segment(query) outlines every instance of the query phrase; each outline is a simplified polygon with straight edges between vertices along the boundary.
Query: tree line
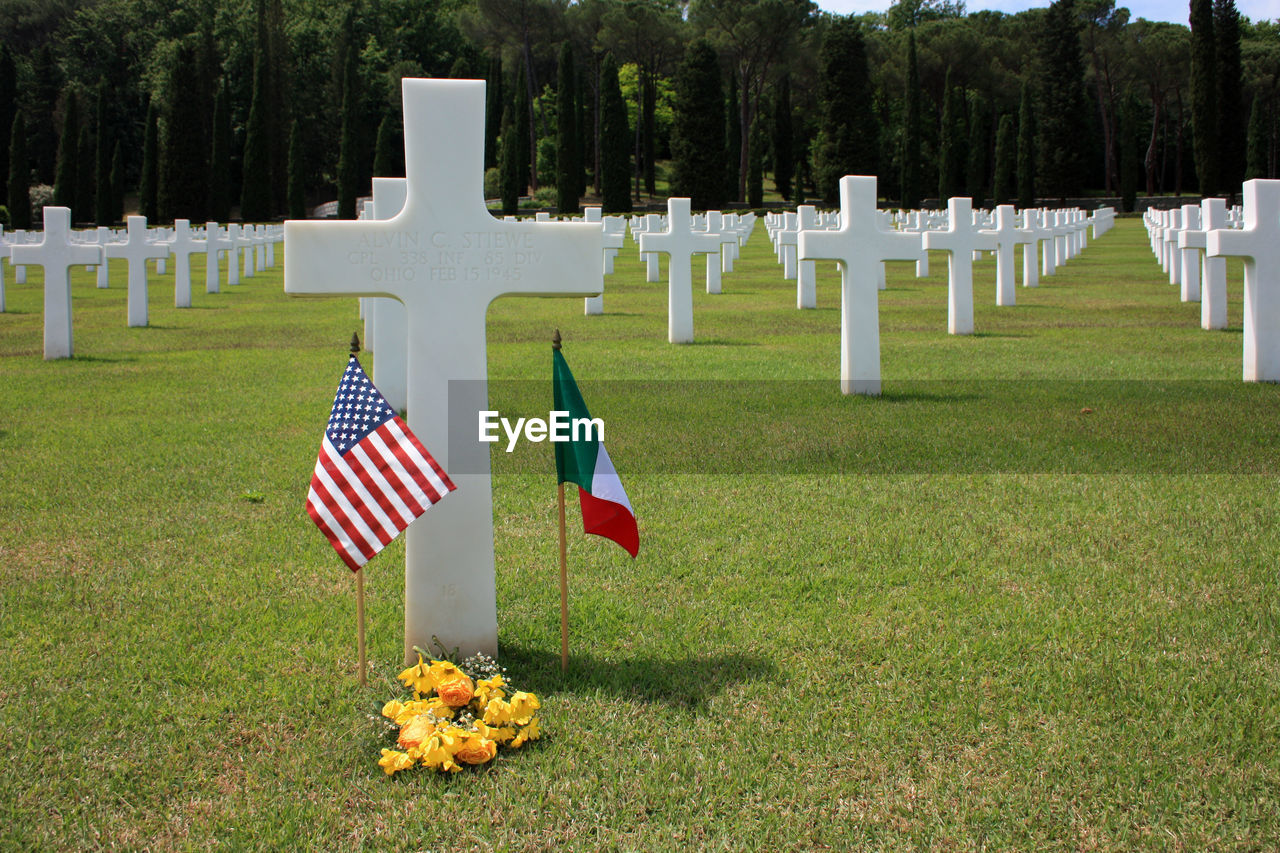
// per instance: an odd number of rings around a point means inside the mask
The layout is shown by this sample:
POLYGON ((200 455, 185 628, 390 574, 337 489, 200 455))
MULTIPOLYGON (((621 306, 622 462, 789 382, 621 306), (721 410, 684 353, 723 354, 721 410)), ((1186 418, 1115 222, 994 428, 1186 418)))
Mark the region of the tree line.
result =
POLYGON ((12 0, 0 10, 0 194, 13 228, 29 225, 33 201, 69 205, 77 222, 117 223, 129 198, 151 220, 303 217, 312 204, 337 198, 340 216, 351 218, 373 175, 403 175, 400 77, 486 78, 485 187, 510 212, 525 195, 569 213, 590 195, 614 213, 662 190, 692 197, 696 207, 762 203, 766 186, 787 202, 833 201, 841 174, 878 174, 882 197, 906 207, 963 193, 978 203, 1068 198, 1090 193, 1121 196, 1129 207, 1137 193, 1232 192, 1244 178, 1276 175, 1280 94, 1280 24, 1242 19, 1231 0, 1191 0, 1189 26, 1135 19, 1113 0, 1065 0, 1014 15, 967 11, 956 0, 895 0, 886 11, 847 17, 822 13, 806 0, 180 0, 12 0))

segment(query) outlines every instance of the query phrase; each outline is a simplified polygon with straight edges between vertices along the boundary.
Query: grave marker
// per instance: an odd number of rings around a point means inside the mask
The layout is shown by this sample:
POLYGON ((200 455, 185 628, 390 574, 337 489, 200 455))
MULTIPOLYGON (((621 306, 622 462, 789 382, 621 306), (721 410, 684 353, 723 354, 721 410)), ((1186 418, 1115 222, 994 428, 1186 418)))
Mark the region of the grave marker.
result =
POLYGON ((44 360, 71 358, 74 353, 72 327, 72 306, 70 272, 72 267, 81 264, 97 264, 101 259, 103 249, 99 246, 71 242, 70 209, 65 207, 45 206, 43 210, 44 230, 42 243, 35 245, 14 245, 10 250, 11 263, 15 265, 40 265, 44 270, 44 360))
POLYGON ((1280 181, 1253 179, 1243 184, 1243 229, 1215 229, 1208 232, 1206 239, 1207 255, 1214 257, 1242 257, 1244 262, 1243 379, 1247 381, 1280 381, 1280 181))
POLYGON ((147 219, 142 216, 127 216, 126 242, 106 244, 104 254, 109 258, 126 259, 128 266, 128 281, 127 310, 129 327, 144 327, 148 325, 148 281, 147 260, 168 257, 169 249, 166 245, 151 243, 148 238, 147 219))
POLYGON ((668 255, 668 286, 669 308, 668 339, 671 344, 693 343, 692 279, 691 266, 693 255, 719 252, 719 235, 694 231, 688 198, 668 198, 667 230, 659 232, 647 232, 640 235, 640 250, 646 253, 663 253, 668 255))
POLYGON ((926 232, 923 236, 924 248, 931 250, 940 250, 948 253, 948 333, 953 334, 972 334, 974 329, 972 267, 973 251, 978 249, 987 250, 995 247, 994 239, 975 229, 973 223, 972 200, 966 197, 950 198, 948 205, 949 220, 947 229, 926 232))
MULTIPOLYGON (((600 226, 569 222, 540 224, 494 220, 485 208, 483 190, 484 81, 403 79, 407 193, 405 207, 389 221, 292 221, 285 223, 285 292, 293 294, 395 297, 403 303, 408 322, 408 422, 458 486, 456 493, 411 525, 407 533, 405 583, 405 655, 408 662, 414 645, 430 649, 433 635, 465 655, 480 651, 496 655, 497 628, 493 541, 493 509, 488 452, 477 454, 470 471, 450 466, 450 383, 456 380, 470 402, 487 407, 486 310, 500 296, 587 296, 602 290, 600 226)), ((457 414, 477 422, 469 404, 457 414)))

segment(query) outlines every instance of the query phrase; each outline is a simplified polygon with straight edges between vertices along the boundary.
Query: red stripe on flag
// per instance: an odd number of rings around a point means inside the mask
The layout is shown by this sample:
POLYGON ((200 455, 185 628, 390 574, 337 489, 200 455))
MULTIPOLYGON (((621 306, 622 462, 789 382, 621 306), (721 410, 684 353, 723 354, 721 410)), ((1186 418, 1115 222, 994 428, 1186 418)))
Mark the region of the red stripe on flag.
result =
POLYGON ((313 521, 325 536, 343 561, 352 571, 356 571, 363 565, 363 561, 357 561, 353 558, 344 544, 345 540, 339 531, 332 527, 322 511, 324 508, 317 495, 315 501, 310 494, 306 508, 313 521))
POLYGON ((457 488, 442 467, 408 428, 407 424, 397 415, 388 424, 394 424, 402 440, 411 444, 421 457, 426 461, 433 471, 437 479, 444 487, 446 493, 457 488))
POLYGON ((358 467, 352 467, 345 456, 336 458, 327 453, 321 453, 323 467, 368 528, 378 539, 380 546, 384 546, 398 534, 399 529, 387 530, 383 522, 370 509, 364 495, 354 485, 355 481, 363 482, 363 471, 358 467))
POLYGON ((424 495, 428 506, 438 501, 441 496, 414 457, 413 449, 396 440, 390 430, 385 425, 379 429, 383 438, 397 463, 395 471, 400 478, 402 487, 412 495, 414 499, 420 503, 424 495), (424 493, 420 497, 413 489, 415 485, 424 493))
POLYGON ((625 549, 633 558, 637 556, 639 547, 637 523, 633 515, 623 505, 596 497, 579 487, 579 495, 583 518, 584 532, 609 538, 625 549))
MULTIPOLYGON (((394 456, 388 457, 388 453, 395 454, 394 445, 387 445, 382 435, 375 431, 361 441, 361 447, 369 457, 377 473, 385 482, 379 491, 391 490, 409 510, 410 516, 405 526, 424 512, 431 504, 423 505, 412 492, 404 487, 404 476, 403 469, 394 456)), ((390 501, 384 493, 380 500, 390 501)))
POLYGON ((375 444, 366 439, 350 452, 348 457, 359 462, 353 469, 379 508, 385 513, 397 532, 403 530, 422 511, 420 507, 395 500, 388 490, 394 489, 394 485, 387 482, 384 470, 384 462, 375 444))
POLYGON ((357 566, 351 566, 351 560, 344 554, 344 550, 334 541, 334 547, 353 570, 358 568, 374 556, 379 549, 373 548, 342 508, 339 502, 335 500, 323 482, 317 478, 313 478, 312 487, 316 492, 320 503, 333 517, 337 524, 364 558, 357 566))

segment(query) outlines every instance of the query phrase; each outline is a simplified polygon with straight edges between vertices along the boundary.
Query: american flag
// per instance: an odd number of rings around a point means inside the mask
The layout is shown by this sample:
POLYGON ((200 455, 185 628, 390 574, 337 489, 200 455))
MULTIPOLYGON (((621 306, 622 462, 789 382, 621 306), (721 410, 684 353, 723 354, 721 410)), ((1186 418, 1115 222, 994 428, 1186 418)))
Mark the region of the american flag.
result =
POLYGON ((449 477, 374 386, 353 354, 342 376, 314 470, 307 501, 307 511, 346 564, 355 572, 428 508, 455 487, 449 477))

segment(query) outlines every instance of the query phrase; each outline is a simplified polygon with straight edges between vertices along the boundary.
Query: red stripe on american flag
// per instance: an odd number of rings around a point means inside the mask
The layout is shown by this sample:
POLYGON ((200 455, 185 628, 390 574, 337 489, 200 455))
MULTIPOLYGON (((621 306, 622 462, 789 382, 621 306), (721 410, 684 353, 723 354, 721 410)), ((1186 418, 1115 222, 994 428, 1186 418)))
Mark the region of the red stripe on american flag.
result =
POLYGON ((307 507, 308 513, 314 522, 328 539, 335 550, 352 571, 358 570, 366 560, 355 560, 348 549, 349 540, 343 536, 338 528, 334 528, 330 523, 332 516, 327 514, 317 492, 313 486, 308 497, 307 507))
POLYGON ((430 467, 439 485, 437 492, 442 487, 444 493, 455 490, 456 487, 445 471, 421 443, 413 433, 409 431, 407 425, 400 417, 396 416, 387 424, 394 426, 402 441, 409 443, 430 467))
POLYGON ((351 466, 345 457, 335 457, 331 454, 322 452, 320 457, 324 468, 347 500, 379 542, 379 549, 393 539, 403 527, 396 527, 393 521, 390 528, 371 511, 364 489, 357 487, 362 481, 363 470, 351 466))
POLYGON ((405 524, 422 514, 430 506, 430 502, 423 503, 403 487, 403 481, 407 473, 403 471, 403 466, 395 456, 395 446, 387 444, 379 431, 375 430, 361 442, 361 446, 375 466, 374 471, 383 482, 379 489, 384 493, 382 499, 389 502, 393 495, 410 511, 410 518, 405 524))
MULTIPOLYGON (((317 496, 319 505, 330 514, 337 526, 345 536, 338 541, 331 540, 341 556, 345 549, 339 547, 339 541, 348 543, 347 549, 353 546, 364 557, 355 568, 372 558, 382 546, 373 547, 374 543, 369 541, 361 532, 359 526, 353 523, 350 517, 342 507, 342 502, 336 499, 317 472, 317 476, 314 476, 311 485, 317 496)), ((351 566, 351 560, 344 556, 344 560, 351 566)), ((354 559, 354 553, 350 557, 354 559)))

